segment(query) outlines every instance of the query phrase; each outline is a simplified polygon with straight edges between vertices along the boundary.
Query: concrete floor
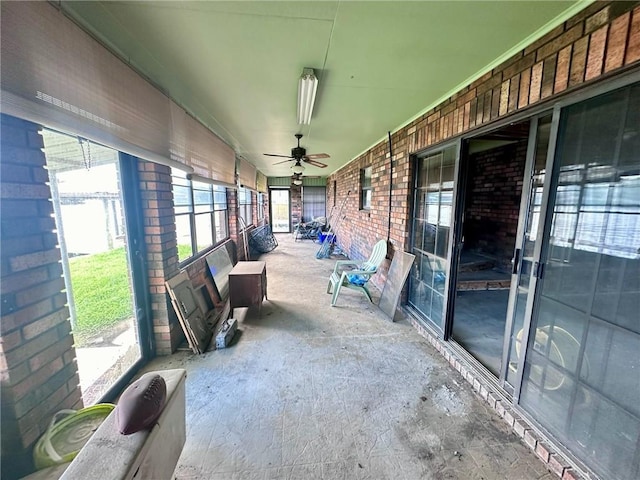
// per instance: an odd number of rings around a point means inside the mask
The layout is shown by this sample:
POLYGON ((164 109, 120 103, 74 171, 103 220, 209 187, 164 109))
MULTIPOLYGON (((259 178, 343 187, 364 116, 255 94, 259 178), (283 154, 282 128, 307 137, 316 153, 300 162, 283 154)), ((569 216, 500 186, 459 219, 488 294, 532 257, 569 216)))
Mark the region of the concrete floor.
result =
POLYGON ((455 303, 453 326, 453 338, 486 367, 498 377, 501 366, 509 290, 482 291, 463 291, 457 292, 455 303))
POLYGON ((325 293, 327 281, 336 259, 316 260, 317 245, 308 240, 295 242, 290 235, 278 235, 279 248, 261 258, 267 262, 269 300, 263 304, 261 318, 252 308, 242 318, 232 347, 198 356, 184 351, 152 361, 144 371, 168 368, 187 369, 187 439, 174 476, 177 480, 208 479, 408 479, 554 479, 541 462, 473 392, 470 386, 406 320, 394 324, 359 292, 348 290, 340 294, 337 307, 330 307, 330 296, 325 293))

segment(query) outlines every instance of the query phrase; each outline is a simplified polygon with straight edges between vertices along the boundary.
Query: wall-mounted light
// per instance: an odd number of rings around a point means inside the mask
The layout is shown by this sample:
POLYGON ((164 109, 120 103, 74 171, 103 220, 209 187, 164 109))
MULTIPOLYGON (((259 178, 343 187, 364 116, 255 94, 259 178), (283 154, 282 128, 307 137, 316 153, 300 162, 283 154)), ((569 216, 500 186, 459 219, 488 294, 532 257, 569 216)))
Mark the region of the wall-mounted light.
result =
POLYGON ((298 114, 297 116, 298 124, 310 124, 318 84, 318 80, 314 73, 314 70, 310 68, 304 68, 301 76, 299 80, 298 93, 298 114))
POLYGON ((298 160, 295 165, 292 166, 291 169, 293 173, 297 175, 301 175, 305 169, 305 167, 301 165, 299 160, 298 160))

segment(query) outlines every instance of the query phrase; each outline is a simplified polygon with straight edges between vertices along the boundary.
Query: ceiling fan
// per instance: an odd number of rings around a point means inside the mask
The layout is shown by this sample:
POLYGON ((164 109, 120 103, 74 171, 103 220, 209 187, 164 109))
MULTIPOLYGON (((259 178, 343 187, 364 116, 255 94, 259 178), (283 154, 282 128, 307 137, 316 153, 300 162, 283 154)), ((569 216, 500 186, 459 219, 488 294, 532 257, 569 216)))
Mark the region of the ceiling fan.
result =
POLYGON ((330 158, 329 154, 323 153, 306 155, 306 149, 300 146, 300 139, 304 136, 301 134, 294 134, 298 142, 297 147, 291 148, 291 156, 276 154, 263 154, 269 156, 287 158, 288 160, 275 163, 274 165, 276 165, 290 161, 295 160, 297 165, 300 165, 301 161, 320 168, 326 168, 327 164, 317 161, 317 159, 330 158))

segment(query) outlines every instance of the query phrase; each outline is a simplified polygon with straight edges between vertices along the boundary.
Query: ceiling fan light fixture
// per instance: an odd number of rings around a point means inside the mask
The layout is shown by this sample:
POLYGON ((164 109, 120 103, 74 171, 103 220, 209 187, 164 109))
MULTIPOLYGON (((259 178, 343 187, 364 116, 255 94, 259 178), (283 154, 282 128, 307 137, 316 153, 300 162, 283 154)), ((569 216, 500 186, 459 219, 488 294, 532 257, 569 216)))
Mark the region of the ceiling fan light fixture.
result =
POLYGON ((305 169, 305 167, 300 164, 299 161, 296 164, 291 167, 292 172, 297 175, 301 175, 305 169))
POLYGON ((298 124, 310 124, 318 84, 318 80, 312 68, 304 68, 301 76, 299 80, 298 91, 298 114, 297 116, 298 124))
POLYGON ((302 185, 302 183, 303 183, 301 179, 297 178, 291 182, 295 185, 302 185))

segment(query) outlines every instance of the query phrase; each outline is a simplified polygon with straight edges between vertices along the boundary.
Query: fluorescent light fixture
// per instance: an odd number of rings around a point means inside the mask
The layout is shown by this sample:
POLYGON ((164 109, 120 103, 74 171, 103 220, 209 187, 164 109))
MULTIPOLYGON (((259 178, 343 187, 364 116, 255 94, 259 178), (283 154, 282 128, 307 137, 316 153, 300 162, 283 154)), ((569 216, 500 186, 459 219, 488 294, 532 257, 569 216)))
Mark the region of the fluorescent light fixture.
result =
POLYGON ((291 167, 292 172, 297 175, 301 175, 305 169, 305 167, 300 164, 299 161, 296 164, 291 167))
POLYGON ((310 124, 318 84, 318 80, 314 73, 314 70, 310 68, 304 68, 301 76, 299 80, 298 93, 298 124, 310 124))

